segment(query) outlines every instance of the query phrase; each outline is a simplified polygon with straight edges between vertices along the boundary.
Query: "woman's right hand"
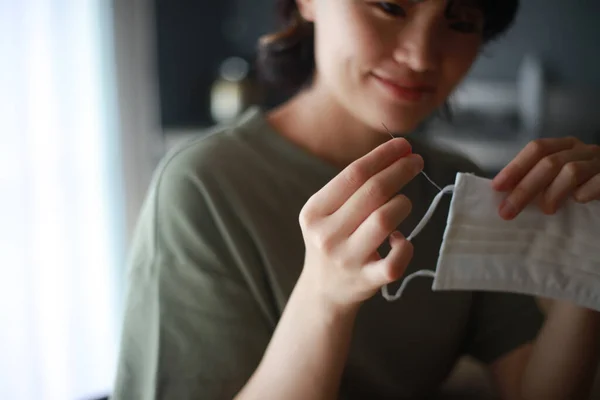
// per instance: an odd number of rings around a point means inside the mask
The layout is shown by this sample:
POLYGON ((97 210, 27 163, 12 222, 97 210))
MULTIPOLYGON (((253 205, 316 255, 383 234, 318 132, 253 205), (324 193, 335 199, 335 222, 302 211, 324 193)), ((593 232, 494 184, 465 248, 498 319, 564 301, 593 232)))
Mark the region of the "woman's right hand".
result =
POLYGON ((353 163, 310 198, 300 213, 300 223, 306 247, 305 263, 301 278, 310 288, 310 292, 325 300, 330 306, 344 308, 357 306, 372 296, 383 286, 400 278, 411 260, 413 252, 412 244, 396 231, 397 227, 411 212, 411 201, 397 192, 423 170, 423 159, 418 155, 412 154, 410 145, 405 139, 399 138, 388 141, 353 163), (377 249, 390 236, 391 251, 385 258, 381 259, 377 249))

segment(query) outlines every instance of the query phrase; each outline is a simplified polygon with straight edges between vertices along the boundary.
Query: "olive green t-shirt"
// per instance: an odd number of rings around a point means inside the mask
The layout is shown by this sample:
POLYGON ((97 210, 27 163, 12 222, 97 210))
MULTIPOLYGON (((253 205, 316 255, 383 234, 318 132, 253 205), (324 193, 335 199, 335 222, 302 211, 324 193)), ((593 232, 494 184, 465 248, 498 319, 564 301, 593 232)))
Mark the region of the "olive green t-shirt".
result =
MULTIPOLYGON (((168 153, 157 170, 139 220, 131 251, 128 291, 114 400, 193 400, 231 399, 244 385, 260 362, 304 263, 304 244, 298 221, 299 213, 308 199, 340 171, 293 144, 271 128, 260 108, 252 108, 232 124, 218 127, 168 153)), ((419 399, 436 391, 461 355, 469 354, 487 364, 535 337, 543 320, 533 298, 513 294, 469 292, 432 292, 432 279, 420 278, 410 284, 399 301, 389 303, 378 294, 364 304, 359 312, 339 395, 344 399, 419 399)), ((420 269, 435 269, 448 212, 448 195, 427 226, 413 242, 416 251, 407 273, 420 269)), ((429 148, 426 144, 410 138, 414 152, 423 155, 426 173, 441 186, 454 183, 456 172, 477 172, 476 167, 464 158, 429 148)), ((412 214, 399 228, 406 236, 419 221, 438 190, 420 175, 401 191, 413 201, 412 214)), ((289 360, 289 368, 294 368, 294 360, 289 360)))

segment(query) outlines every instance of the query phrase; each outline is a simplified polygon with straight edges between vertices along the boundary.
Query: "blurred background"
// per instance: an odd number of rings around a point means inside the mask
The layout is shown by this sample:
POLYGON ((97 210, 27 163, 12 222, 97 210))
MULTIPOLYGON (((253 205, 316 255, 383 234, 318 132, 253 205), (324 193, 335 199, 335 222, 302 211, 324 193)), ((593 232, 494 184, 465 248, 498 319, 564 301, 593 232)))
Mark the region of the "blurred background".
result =
MULTIPOLYGON (((98 399, 109 394, 114 376, 126 275, 125 262, 129 238, 154 169, 166 150, 189 137, 202 135, 204 129, 234 117, 254 103, 269 108, 286 99, 282 94, 260 88, 253 62, 258 37, 275 29, 271 0, 223 0, 216 2, 189 0, 0 0, 0 269, 0 399, 98 399)), ((486 49, 469 76, 453 96, 454 122, 433 119, 422 132, 438 145, 462 151, 491 175, 507 163, 528 141, 538 137, 574 135, 587 142, 600 142, 600 115, 597 104, 600 93, 600 56, 598 52, 600 2, 567 2, 559 0, 524 0, 516 25, 509 34, 486 49)))

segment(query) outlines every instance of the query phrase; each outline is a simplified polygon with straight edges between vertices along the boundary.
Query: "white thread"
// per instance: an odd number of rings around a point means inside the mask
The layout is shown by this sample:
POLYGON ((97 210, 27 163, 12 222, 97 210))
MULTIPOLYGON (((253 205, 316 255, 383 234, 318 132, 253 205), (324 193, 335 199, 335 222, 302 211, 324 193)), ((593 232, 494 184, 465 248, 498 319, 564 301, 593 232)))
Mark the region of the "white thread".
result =
MULTIPOLYGON (((448 185, 438 193, 432 202, 425 215, 413 230, 407 239, 409 242, 420 233, 432 217, 444 194, 453 192, 455 185, 448 185)), ((400 287, 394 295, 390 295, 389 292, 388 285, 384 285, 381 290, 383 297, 388 301, 394 301, 400 298, 408 283, 415 277, 430 277, 435 278, 435 271, 427 270, 419 270, 405 277, 400 287)))
POLYGON ((414 278, 419 277, 428 277, 435 278, 435 271, 427 270, 419 270, 410 275, 405 277, 400 287, 394 295, 390 295, 388 289, 388 285, 383 286, 382 291, 382 295, 387 301, 391 302, 399 299, 410 281, 414 278))
POLYGON ((455 187, 454 185, 448 185, 437 194, 433 200, 429 208, 424 216, 418 224, 406 240, 410 241, 419 234, 432 217, 444 194, 449 193, 453 191, 455 187))

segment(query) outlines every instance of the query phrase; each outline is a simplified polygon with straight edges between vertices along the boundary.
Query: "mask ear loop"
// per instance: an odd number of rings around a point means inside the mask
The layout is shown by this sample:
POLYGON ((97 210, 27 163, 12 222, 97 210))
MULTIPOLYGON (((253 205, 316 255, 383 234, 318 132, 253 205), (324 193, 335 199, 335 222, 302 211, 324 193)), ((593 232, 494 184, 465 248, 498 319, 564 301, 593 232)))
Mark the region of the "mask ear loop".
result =
MULTIPOLYGON (((443 196, 454 191, 455 185, 448 185, 439 192, 435 197, 425 215, 407 238, 408 241, 412 241, 424 228, 431 219, 443 196)), ((394 295, 390 295, 389 292, 388 285, 382 286, 382 295, 386 300, 391 302, 399 299, 409 282, 416 277, 430 277, 435 278, 435 271, 427 270, 419 270, 405 277, 400 287, 394 295)))
POLYGON ((407 239, 408 241, 412 241, 424 228, 431 219, 441 200, 443 195, 452 193, 455 189, 455 185, 449 185, 444 188, 436 195, 423 218, 421 220, 413 230, 407 239))
MULTIPOLYGON (((440 191, 433 200, 425 215, 413 230, 407 239, 408 241, 412 241, 424 228, 431 219, 444 194, 451 193, 454 191, 455 185, 449 185, 442 189, 430 178, 429 178, 425 172, 421 171, 421 174, 434 186, 440 191)), ((435 278, 435 271, 427 270, 419 270, 405 277, 400 287, 394 295, 390 295, 389 292, 388 285, 383 286, 381 290, 382 291, 382 295, 386 300, 390 302, 398 300, 411 280, 417 277, 430 277, 435 278)), ((393 139, 395 138, 386 126, 382 123, 383 126, 393 139)))

